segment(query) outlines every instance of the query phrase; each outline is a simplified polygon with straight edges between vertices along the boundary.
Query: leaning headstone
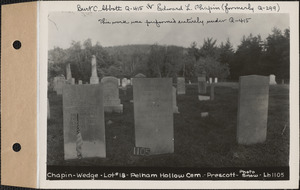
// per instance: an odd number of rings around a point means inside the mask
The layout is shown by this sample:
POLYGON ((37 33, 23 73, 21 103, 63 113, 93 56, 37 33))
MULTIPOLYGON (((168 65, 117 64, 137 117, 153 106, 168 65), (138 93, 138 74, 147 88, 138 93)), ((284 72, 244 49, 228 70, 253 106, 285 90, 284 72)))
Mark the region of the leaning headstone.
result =
POLYGON ((83 85, 82 80, 78 80, 78 84, 81 85, 82 83, 83 85))
POLYGON ((128 79, 124 78, 122 80, 122 86, 124 89, 127 85, 127 80, 128 79))
POLYGON ((270 78, 269 83, 270 85, 274 85, 278 83, 276 83, 276 79, 275 74, 274 76, 273 74, 268 77, 270 78))
POLYGON ((237 140, 239 144, 249 144, 262 143, 266 140, 267 130, 268 109, 269 89, 269 77, 254 75, 247 76, 241 76, 239 79, 239 96, 238 107, 237 136, 237 140))
POLYGON ((199 76, 198 79, 198 93, 201 94, 206 94, 206 77, 204 76, 199 76))
POLYGON ((97 56, 93 55, 91 61, 91 71, 90 84, 98 84, 99 82, 99 78, 97 74, 97 68, 96 57, 97 56))
POLYGON ((177 80, 177 94, 181 95, 179 94, 185 94, 185 78, 183 77, 178 77, 177 80))
POLYGON ((212 84, 210 86, 210 100, 214 100, 214 90, 215 86, 216 85, 212 84))
POLYGON ((105 130, 104 120, 103 99, 103 88, 101 83, 97 85, 65 85, 63 93, 63 119, 64 141, 64 160, 72 159, 93 158, 97 157, 104 158, 106 157, 105 130))
POLYGON ((123 105, 119 103, 121 103, 121 102, 119 98, 118 79, 114 77, 103 77, 101 80, 102 85, 103 83, 103 87, 104 93, 103 91, 104 105, 104 111, 107 112, 113 112, 122 113, 123 111, 123 105))
POLYGON ((136 151, 141 150, 147 150, 147 154, 151 155, 169 153, 174 153, 174 137, 173 118, 172 85, 172 78, 134 78, 133 81, 134 114, 135 126, 135 150, 135 154, 140 154, 136 152, 136 151))
POLYGON ((173 91, 173 113, 179 113, 177 105, 176 96, 176 88, 174 87, 172 87, 173 91))
POLYGON ((50 111, 49 98, 47 98, 47 119, 50 119, 50 111))

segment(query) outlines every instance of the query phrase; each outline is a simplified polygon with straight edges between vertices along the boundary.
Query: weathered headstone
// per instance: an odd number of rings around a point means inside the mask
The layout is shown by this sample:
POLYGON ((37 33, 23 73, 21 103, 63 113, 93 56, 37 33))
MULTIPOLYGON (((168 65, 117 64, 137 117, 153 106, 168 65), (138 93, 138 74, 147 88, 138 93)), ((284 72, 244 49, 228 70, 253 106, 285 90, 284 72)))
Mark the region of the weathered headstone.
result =
POLYGON ((183 77, 178 77, 177 80, 177 94, 181 95, 179 94, 185 94, 185 90, 186 92, 185 87, 185 78, 183 77))
POLYGON ((104 93, 103 91, 104 105, 104 111, 107 112, 115 112, 122 113, 123 111, 123 106, 120 101, 119 97, 118 80, 117 78, 113 77, 103 77, 101 80, 102 85, 103 83, 103 87, 104 93))
POLYGON ((50 119, 50 109, 49 98, 47 98, 47 119, 50 119))
POLYGON ((78 84, 80 85, 83 84, 82 80, 78 80, 78 84))
POLYGON ((254 75, 247 76, 241 76, 239 79, 239 96, 238 107, 237 136, 237 140, 239 144, 249 144, 262 143, 266 140, 267 130, 268 107, 269 91, 269 77, 254 75))
POLYGON ((171 78, 134 78, 133 81, 134 112, 135 128, 135 144, 137 149, 141 148, 149 150, 149 154, 152 155, 156 154, 173 153, 174 151, 174 140, 173 117, 172 86, 172 82, 171 78))
POLYGON ((209 79, 209 83, 211 84, 213 82, 211 76, 209 79))
POLYGON ((173 113, 179 113, 177 105, 176 96, 176 88, 174 87, 172 87, 173 91, 173 113))
POLYGON ((270 78, 269 83, 270 85, 274 85, 278 83, 276 83, 276 79, 275 74, 274 76, 273 74, 268 77, 270 78))
POLYGON ((216 83, 218 83, 218 78, 216 76, 214 79, 215 84, 216 83))
POLYGON ((127 85, 127 78, 123 78, 122 81, 122 86, 124 89, 127 85))
POLYGON ((204 76, 199 76, 198 79, 198 93, 201 94, 205 94, 206 92, 206 77, 204 76))
POLYGON ((95 157, 106 157, 105 132, 104 118, 103 99, 103 88, 101 83, 97 85, 65 85, 63 92, 63 111, 64 145, 64 156, 65 160, 72 159, 77 159, 95 157))
POLYGON ((215 86, 216 85, 212 84, 210 86, 210 100, 214 100, 214 90, 215 86))
POLYGON ((71 80, 72 76, 71 70, 70 63, 66 65, 66 79, 67 81, 71 80))
POLYGON ((55 88, 58 95, 62 95, 64 86, 66 85, 66 81, 64 77, 61 77, 57 79, 56 86, 55 88))
POLYGON ((98 84, 99 82, 99 78, 97 74, 97 68, 96 57, 97 56, 93 55, 91 61, 91 71, 90 84, 98 84))

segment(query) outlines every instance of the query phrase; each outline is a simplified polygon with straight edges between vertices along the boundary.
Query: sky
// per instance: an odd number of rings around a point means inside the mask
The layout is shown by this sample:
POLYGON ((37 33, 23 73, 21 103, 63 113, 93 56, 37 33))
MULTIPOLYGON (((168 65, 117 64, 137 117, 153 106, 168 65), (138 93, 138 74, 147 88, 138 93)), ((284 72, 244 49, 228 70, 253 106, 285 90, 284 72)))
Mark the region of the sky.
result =
POLYGON ((206 38, 211 38, 216 39, 218 46, 221 42, 225 42, 229 38, 235 49, 239 45, 244 35, 248 37, 251 32, 254 36, 259 35, 264 39, 271 33, 273 28, 276 27, 282 31, 289 27, 289 14, 225 14, 172 13, 99 13, 61 12, 53 12, 48 15, 48 48, 52 49, 55 47, 66 48, 70 47, 72 41, 83 41, 90 38, 94 46, 98 41, 103 47, 113 46, 135 44, 152 44, 156 43, 162 45, 172 45, 188 47, 195 41, 200 46, 206 38), (149 24, 149 27, 145 22, 146 20, 151 21, 174 21, 177 23, 170 23, 160 24, 159 28, 156 24, 149 24), (179 20, 185 22, 188 18, 194 20, 198 18, 203 23, 198 23, 178 24, 179 20), (125 20, 130 24, 111 24, 115 21, 122 21, 125 20), (109 24, 104 24, 98 20, 100 19, 111 22, 109 24), (141 21, 141 24, 131 24, 131 21, 141 21), (207 23, 207 21, 219 21, 207 23))

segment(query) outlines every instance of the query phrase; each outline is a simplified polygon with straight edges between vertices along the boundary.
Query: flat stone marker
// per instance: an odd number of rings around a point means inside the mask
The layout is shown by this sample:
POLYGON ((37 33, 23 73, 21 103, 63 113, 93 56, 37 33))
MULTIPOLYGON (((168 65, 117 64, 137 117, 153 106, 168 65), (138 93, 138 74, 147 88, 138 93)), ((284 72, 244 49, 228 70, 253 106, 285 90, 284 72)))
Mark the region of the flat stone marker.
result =
POLYGON ((97 74, 97 68, 96 57, 97 56, 93 55, 91 61, 91 71, 90 84, 99 84, 99 78, 97 74))
POLYGON ((176 96, 176 88, 174 87, 172 87, 173 91, 173 113, 179 113, 177 105, 176 96))
POLYGON ((151 155, 169 153, 174 153, 174 136, 173 117, 172 78, 134 78, 133 81, 134 114, 135 126, 135 143, 136 149, 147 149, 147 154, 151 155))
POLYGON ((178 77, 177 80, 177 94, 182 95, 180 94, 185 94, 185 78, 183 77, 178 77))
POLYGON ((210 100, 210 96, 197 95, 199 96, 198 97, 199 101, 205 101, 210 100))
POLYGON ((73 159, 77 159, 94 157, 105 158, 106 156, 105 131, 104 119, 103 98, 103 88, 101 83, 97 85, 65 85, 63 92, 63 115, 64 137, 64 160, 73 159))
POLYGON ((206 94, 206 77, 205 76, 201 76, 199 77, 198 78, 198 93, 201 94, 206 94))
POLYGON ((118 83, 118 79, 114 77, 103 77, 101 80, 102 85, 103 83, 103 87, 104 93, 103 91, 104 105, 104 111, 107 112, 113 112, 122 113, 123 111, 123 105, 119 103, 121 103, 121 102, 119 98, 119 92, 118 83))
POLYGON ((262 143, 266 140, 267 130, 268 107, 269 91, 269 77, 264 76, 252 75, 247 76, 241 76, 239 79, 239 94, 238 107, 237 136, 237 140, 239 144, 243 144, 247 145, 251 144, 262 143))
POLYGON ((272 85, 276 85, 277 84, 276 80, 276 76, 272 74, 272 75, 269 76, 270 79, 269 84, 272 85))

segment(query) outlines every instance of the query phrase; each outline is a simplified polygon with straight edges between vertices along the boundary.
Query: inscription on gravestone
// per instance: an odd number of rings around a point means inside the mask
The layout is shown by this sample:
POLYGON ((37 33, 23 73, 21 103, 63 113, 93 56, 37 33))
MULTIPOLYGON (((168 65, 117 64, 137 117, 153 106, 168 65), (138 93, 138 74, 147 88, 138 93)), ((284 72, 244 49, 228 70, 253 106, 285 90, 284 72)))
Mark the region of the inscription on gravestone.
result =
POLYGON ((254 75, 248 76, 241 76, 239 79, 239 90, 238 113, 237 140, 239 144, 249 144, 262 143, 266 140, 267 130, 268 107, 269 91, 269 77, 254 75))
POLYGON ((135 147, 149 148, 150 150, 149 154, 152 155, 156 154, 173 153, 174 149, 173 121, 172 82, 171 78, 134 78, 133 81, 134 112, 135 128, 135 147))
POLYGON ((116 112, 120 113, 123 112, 123 106, 124 105, 120 104, 119 94, 118 83, 118 79, 114 77, 105 77, 101 79, 101 83, 103 84, 104 96, 103 94, 104 100, 104 111, 107 112, 116 112))
POLYGON ((185 94, 185 78, 183 77, 178 77, 177 80, 177 94, 185 94))
POLYGON ((104 118, 103 101, 103 88, 101 83, 97 85, 65 85, 63 93, 63 115, 64 137, 64 156, 65 160, 72 159, 77 159, 93 157, 106 157, 105 132, 104 118))

